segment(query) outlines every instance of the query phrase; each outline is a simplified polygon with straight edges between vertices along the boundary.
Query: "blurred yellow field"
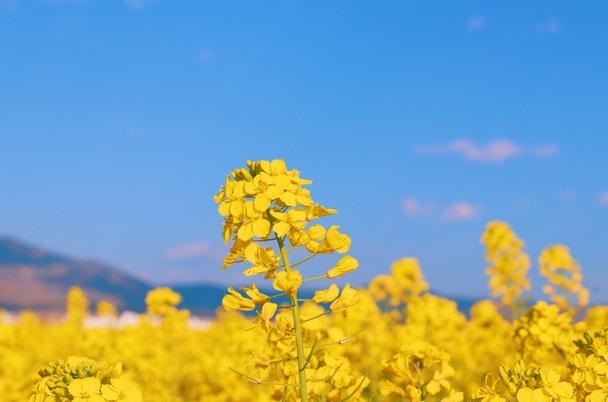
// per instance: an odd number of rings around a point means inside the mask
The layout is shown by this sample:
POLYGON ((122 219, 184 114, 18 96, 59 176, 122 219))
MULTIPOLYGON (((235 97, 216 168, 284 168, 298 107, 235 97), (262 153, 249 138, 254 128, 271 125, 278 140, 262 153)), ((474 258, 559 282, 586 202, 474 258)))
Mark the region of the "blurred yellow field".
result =
POLYGON ((67 317, 60 322, 43 320, 32 313, 24 312, 15 320, 0 318, 0 401, 5 402, 143 402, 381 401, 408 402, 510 401, 527 402, 608 401, 608 306, 589 306, 589 291, 582 285, 582 270, 565 245, 548 246, 537 258, 529 258, 523 242, 506 222, 490 221, 480 238, 486 250, 487 270, 491 298, 477 302, 467 315, 458 310, 456 302, 432 294, 417 259, 410 257, 396 261, 384 274, 375 277, 367 288, 357 289, 342 281, 355 269, 366 269, 349 252, 352 239, 335 225, 324 226, 321 219, 337 212, 315 202, 307 187, 310 182, 280 160, 250 162, 230 173, 215 200, 224 219, 223 239, 231 248, 224 260, 224 269, 241 271, 251 285, 239 289, 229 288, 215 319, 209 325, 193 326, 189 311, 180 308, 181 296, 167 287, 155 289, 146 297, 147 311, 128 326, 111 326, 117 311, 111 302, 98 303, 97 314, 109 324, 93 327, 84 324, 91 313, 85 292, 73 287, 66 296, 67 317), (546 282, 542 289, 547 301, 531 302, 529 270, 537 268, 546 282), (310 275, 306 268, 312 259, 326 259, 329 269, 319 275, 310 275), (311 298, 300 297, 304 285, 316 290, 311 298))

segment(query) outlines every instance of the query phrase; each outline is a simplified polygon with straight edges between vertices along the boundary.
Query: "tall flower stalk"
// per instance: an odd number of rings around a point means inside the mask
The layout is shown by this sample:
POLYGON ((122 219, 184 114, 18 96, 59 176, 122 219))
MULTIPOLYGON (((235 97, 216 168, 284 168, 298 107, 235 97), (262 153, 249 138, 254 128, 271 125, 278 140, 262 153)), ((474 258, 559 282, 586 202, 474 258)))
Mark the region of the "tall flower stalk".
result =
MULTIPOLYGON (((302 329, 302 325, 299 312, 298 292, 296 290, 290 298, 291 306, 293 314, 294 327, 296 343, 296 350, 297 356, 300 397, 303 402, 308 400, 307 384, 305 366, 304 345, 302 329)), ((285 272, 290 273, 292 270, 284 243, 284 242, 281 238, 277 238, 276 241, 278 245, 285 272)))
POLYGON ((486 248, 486 259, 490 265, 485 270, 489 278, 489 285, 492 296, 499 298, 504 307, 510 308, 512 319, 517 318, 526 308, 525 301, 522 297, 523 293, 530 289, 531 285, 527 275, 530 267, 530 260, 528 255, 524 250, 525 244, 505 221, 493 221, 488 223, 481 239, 486 248))
MULTIPOLYGON (((230 243, 230 250, 224 261, 224 269, 239 263, 249 264, 243 273, 246 277, 261 277, 272 282, 273 288, 280 292, 273 295, 267 295, 261 292, 254 283, 240 291, 230 287, 222 302, 225 309, 231 311, 256 311, 257 315, 255 322, 267 333, 271 350, 275 355, 259 360, 255 367, 264 369, 261 374, 269 375, 281 373, 283 378, 260 378, 236 371, 249 381, 284 388, 279 393, 283 400, 288 400, 289 390, 296 387, 300 402, 309 401, 307 372, 311 370, 309 365, 317 347, 318 336, 307 344, 304 324, 333 312, 342 312, 356 301, 357 293, 347 284, 341 292, 335 284, 316 292, 311 302, 319 306, 320 313, 306 318, 302 316, 302 301, 298 296, 298 291, 302 283, 325 279, 333 279, 355 270, 358 266, 357 260, 352 257, 345 255, 323 274, 304 278, 300 270, 302 265, 319 255, 344 254, 348 252, 351 242, 348 236, 339 232, 339 226, 326 227, 311 223, 322 217, 335 214, 335 210, 327 208, 314 202, 305 186, 312 182, 302 178, 297 170, 288 170, 283 160, 263 161, 248 161, 245 168, 236 169, 228 175, 224 184, 214 199, 219 205, 219 213, 224 217, 223 236, 225 243, 230 243), (291 322, 285 316, 276 313, 278 309, 291 311, 291 322), (284 365, 278 370, 267 369, 273 364, 284 365), (297 376, 286 364, 295 364, 297 376), (291 262, 290 255, 301 258, 296 262, 291 262), (280 305, 282 299, 287 303, 280 305)), ((322 377, 313 381, 324 381, 322 377)))

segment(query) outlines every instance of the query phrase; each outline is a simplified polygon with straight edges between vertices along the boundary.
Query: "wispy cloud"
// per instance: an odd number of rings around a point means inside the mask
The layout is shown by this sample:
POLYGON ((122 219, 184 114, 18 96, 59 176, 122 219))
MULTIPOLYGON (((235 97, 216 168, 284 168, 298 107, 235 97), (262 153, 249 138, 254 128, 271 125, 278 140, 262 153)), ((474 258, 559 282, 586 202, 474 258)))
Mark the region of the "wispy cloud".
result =
POLYGON ((180 260, 188 260, 203 257, 207 257, 213 259, 221 259, 224 254, 224 250, 221 248, 207 242, 203 241, 185 244, 172 247, 166 250, 163 257, 167 260, 175 261, 180 260))
POLYGON ((558 194, 558 197, 560 201, 567 204, 571 204, 577 201, 577 193, 571 190, 564 190, 558 194))
POLYGON ((124 0, 125 4, 131 8, 131 9, 139 11, 143 10, 148 7, 148 6, 154 2, 154 0, 124 0))
POLYGON ((81 4, 86 2, 86 0, 46 0, 47 3, 51 5, 60 5, 77 4, 81 4))
POLYGON ((479 145, 473 141, 468 139, 458 139, 449 143, 430 145, 421 145, 416 148, 416 152, 421 155, 434 155, 438 156, 449 155, 458 155, 468 160, 482 162, 501 162, 519 155, 522 153, 521 147, 509 140, 497 140, 489 142, 487 145, 479 145))
POLYGON ((486 19, 484 16, 480 15, 475 15, 471 17, 470 17, 468 21, 467 22, 467 30, 471 32, 475 32, 483 30, 486 26, 486 19))
POLYGON ((17 8, 18 4, 17 0, 0 0, 0 8, 8 10, 13 10, 17 8))
POLYGON ((608 191, 605 191, 599 194, 598 200, 601 205, 608 206, 608 191))
POLYGON ((160 275, 160 281, 163 283, 195 283, 210 282, 213 278, 209 278, 209 270, 201 270, 200 267, 180 267, 170 266, 163 271, 160 275))
MULTIPOLYGON (((41 2, 47 5, 54 6, 58 6, 78 4, 83 4, 87 2, 87 0, 42 0, 41 2)), ((13 10, 19 9, 24 2, 19 0, 0 0, 0 9, 13 10)))
POLYGON ((481 215, 481 211, 479 207, 473 204, 466 202, 456 202, 446 207, 441 218, 447 221, 462 221, 476 219, 481 215))
POLYGON ((531 203, 529 199, 527 198, 521 198, 513 203, 513 208, 512 206, 513 211, 518 212, 522 211, 529 208, 531 203))
POLYGON ((481 215, 481 209, 476 205, 472 203, 460 201, 449 204, 440 209, 435 202, 422 202, 413 197, 409 197, 402 201, 402 207, 407 217, 414 218, 431 218, 450 222, 470 220, 477 218, 481 215))
POLYGON ((499 139, 491 141, 484 145, 479 144, 469 139, 461 138, 448 143, 417 146, 415 150, 417 154, 427 156, 439 156, 456 155, 465 158, 466 160, 478 162, 500 163, 518 156, 531 156, 539 158, 546 158, 556 156, 559 152, 558 146, 548 144, 526 147, 518 144, 508 139, 499 139))
POLYGON ((533 156, 540 158, 550 158, 559 155, 559 147, 554 144, 545 144, 543 145, 533 146, 529 148, 529 153, 533 156))
POLYGON ((562 25, 561 21, 557 18, 551 17, 542 22, 537 25, 536 29, 538 33, 543 34, 550 35, 554 35, 559 34, 562 30, 562 25))
POLYGON ((543 21, 539 22, 536 26, 536 33, 543 35, 556 35, 562 32, 562 23, 559 18, 554 17, 550 17, 543 21))
POLYGON ((433 214, 436 208, 435 203, 424 203, 412 197, 407 197, 402 203, 402 207, 407 216, 412 217, 420 217, 429 216, 433 214))
POLYGON ((201 61, 206 62, 207 62, 213 59, 213 54, 210 50, 206 49, 203 49, 198 52, 198 57, 201 61))

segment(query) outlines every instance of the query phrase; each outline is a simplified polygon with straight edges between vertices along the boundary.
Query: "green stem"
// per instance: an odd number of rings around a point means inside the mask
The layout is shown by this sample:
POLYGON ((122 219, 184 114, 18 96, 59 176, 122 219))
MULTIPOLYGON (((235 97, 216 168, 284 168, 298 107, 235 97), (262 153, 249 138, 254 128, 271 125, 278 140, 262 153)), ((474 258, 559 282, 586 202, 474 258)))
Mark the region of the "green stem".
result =
POLYGON ((292 268, 300 265, 304 263, 309 261, 318 255, 319 254, 312 254, 312 255, 298 262, 291 265, 292 268))
POLYGON ((322 313, 317 315, 306 319, 301 322, 308 322, 321 317, 326 315, 330 312, 327 311, 325 311, 322 313))
POLYGON ((311 277, 307 278, 305 278, 301 281, 304 282, 302 283, 309 282, 317 280, 326 279, 326 275, 320 275, 318 276, 311 277))
MULTIPOLYGON (((304 348, 302 326, 299 315, 299 308, 297 292, 290 296, 293 306, 293 314, 296 343, 296 347, 298 368, 299 382, 300 398, 301 402, 308 402, 307 387, 306 376, 305 371, 306 357, 304 353, 304 348)), ((280 253, 286 272, 292 271, 288 256, 287 251, 284 246, 284 240, 278 237, 277 242, 279 247, 280 253)))
POLYGON ((269 296, 268 297, 269 301, 270 300, 280 297, 284 296, 287 294, 284 292, 282 292, 277 294, 269 296))

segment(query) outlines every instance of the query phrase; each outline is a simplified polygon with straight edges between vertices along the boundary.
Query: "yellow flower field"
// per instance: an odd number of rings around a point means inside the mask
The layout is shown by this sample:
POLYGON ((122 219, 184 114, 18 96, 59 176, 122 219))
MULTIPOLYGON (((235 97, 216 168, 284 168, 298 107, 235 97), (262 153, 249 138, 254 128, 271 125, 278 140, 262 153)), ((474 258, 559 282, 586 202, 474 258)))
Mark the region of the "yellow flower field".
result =
MULTIPOLYGON (((224 222, 222 237, 230 247, 223 269, 241 270, 249 286, 229 288, 222 302, 224 306, 208 329, 188 326, 189 311, 180 309, 181 296, 166 287, 152 290, 146 300, 148 309, 134 326, 90 328, 83 324, 89 310, 86 295, 76 287, 68 293, 66 320, 48 323, 30 312, 23 312, 15 323, 0 318, 0 402, 127 402, 400 401, 566 402, 571 401, 608 402, 608 306, 588 307, 589 293, 582 283, 582 270, 565 245, 548 246, 535 261, 527 255, 524 243, 505 222, 490 221, 480 239, 485 247, 491 299, 477 302, 468 314, 459 311, 455 302, 433 294, 415 257, 401 258, 363 289, 333 283, 356 269, 367 269, 348 253, 352 241, 337 225, 323 226, 323 218, 337 212, 314 201, 308 187, 312 182, 289 169, 283 160, 250 162, 229 174, 215 199, 224 222), (529 269, 539 269, 547 284, 542 288, 547 301, 530 302, 529 269), (323 273, 306 271, 311 260, 320 260, 329 268, 323 273), (312 299, 299 296, 302 286, 316 290, 312 299)), ((97 307, 98 315, 115 316, 116 308, 105 301, 97 307)))

